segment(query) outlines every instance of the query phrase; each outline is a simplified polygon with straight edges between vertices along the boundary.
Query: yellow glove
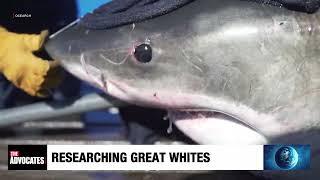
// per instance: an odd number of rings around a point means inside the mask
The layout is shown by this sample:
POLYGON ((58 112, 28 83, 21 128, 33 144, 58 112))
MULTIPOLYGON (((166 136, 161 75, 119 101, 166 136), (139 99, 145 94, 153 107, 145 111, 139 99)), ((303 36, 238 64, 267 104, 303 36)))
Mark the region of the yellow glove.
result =
POLYGON ((48 35, 48 31, 42 31, 40 35, 22 34, 18 34, 10 32, 0 26, 0 72, 2 72, 6 78, 19 88, 23 90, 29 94, 33 96, 45 97, 45 96, 49 95, 49 89, 54 87, 58 85, 60 79, 57 75, 58 73, 58 63, 55 61, 47 61, 37 57, 32 52, 39 50, 42 46, 47 35, 48 35))

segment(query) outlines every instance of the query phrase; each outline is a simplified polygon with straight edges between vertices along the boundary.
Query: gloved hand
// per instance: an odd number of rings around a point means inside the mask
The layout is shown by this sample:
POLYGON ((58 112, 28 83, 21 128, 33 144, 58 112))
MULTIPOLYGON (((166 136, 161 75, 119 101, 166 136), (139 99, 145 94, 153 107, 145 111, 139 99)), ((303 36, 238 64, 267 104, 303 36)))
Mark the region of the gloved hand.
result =
POLYGON ((18 34, 10 32, 0 26, 0 72, 2 72, 6 78, 19 88, 23 90, 32 96, 45 97, 49 95, 49 89, 54 87, 58 85, 60 81, 58 68, 59 64, 57 61, 47 61, 35 56, 32 52, 39 50, 42 46, 47 35, 48 35, 48 31, 42 31, 39 35, 23 34, 18 34))

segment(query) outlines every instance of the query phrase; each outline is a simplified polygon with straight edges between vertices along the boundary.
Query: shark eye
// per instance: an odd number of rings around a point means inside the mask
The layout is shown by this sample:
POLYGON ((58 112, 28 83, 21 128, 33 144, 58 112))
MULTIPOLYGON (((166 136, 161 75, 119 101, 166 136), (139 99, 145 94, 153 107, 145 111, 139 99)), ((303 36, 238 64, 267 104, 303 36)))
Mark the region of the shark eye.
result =
POLYGON ((150 45, 145 43, 140 45, 136 47, 135 46, 134 54, 135 58, 140 62, 143 63, 147 63, 151 61, 152 59, 152 49, 150 45))

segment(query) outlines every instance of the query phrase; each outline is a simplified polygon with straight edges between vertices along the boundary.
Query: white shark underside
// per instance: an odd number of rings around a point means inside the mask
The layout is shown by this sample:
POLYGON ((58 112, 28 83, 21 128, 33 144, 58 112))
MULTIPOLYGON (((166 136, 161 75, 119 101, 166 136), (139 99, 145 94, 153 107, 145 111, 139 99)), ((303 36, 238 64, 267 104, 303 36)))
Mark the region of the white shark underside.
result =
MULTIPOLYGON (((169 14, 139 23, 105 30, 89 30, 79 25, 75 25, 54 36, 48 43, 46 47, 52 57, 61 60, 65 68, 76 76, 102 89, 107 93, 130 103, 168 109, 170 117, 183 132, 197 142, 203 144, 265 144, 280 143, 311 144, 314 152, 320 151, 320 95, 320 15, 299 13, 279 8, 236 0, 221 1, 217 0, 198 0, 169 14), (133 55, 135 46, 149 41, 153 51, 153 60, 148 63, 139 63, 133 55)), ((275 177, 287 177, 291 179, 313 179, 320 176, 320 153, 312 153, 312 171, 283 173, 266 173, 275 177)))

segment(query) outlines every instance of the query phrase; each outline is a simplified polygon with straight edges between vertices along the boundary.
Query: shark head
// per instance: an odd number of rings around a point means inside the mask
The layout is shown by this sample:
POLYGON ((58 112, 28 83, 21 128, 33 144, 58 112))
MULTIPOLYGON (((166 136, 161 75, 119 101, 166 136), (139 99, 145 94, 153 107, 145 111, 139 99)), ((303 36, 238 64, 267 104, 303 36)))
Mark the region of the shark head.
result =
POLYGON ((234 0, 226 2, 199 0, 166 15, 138 23, 126 25, 110 29, 90 30, 76 23, 59 33, 53 35, 46 47, 53 58, 60 59, 66 69, 76 76, 103 90, 110 95, 128 102, 143 106, 167 109, 169 117, 185 134, 200 144, 257 144, 278 143, 311 144, 319 147, 320 127, 320 69, 319 18, 318 14, 311 15, 293 12, 283 9, 234 0))

